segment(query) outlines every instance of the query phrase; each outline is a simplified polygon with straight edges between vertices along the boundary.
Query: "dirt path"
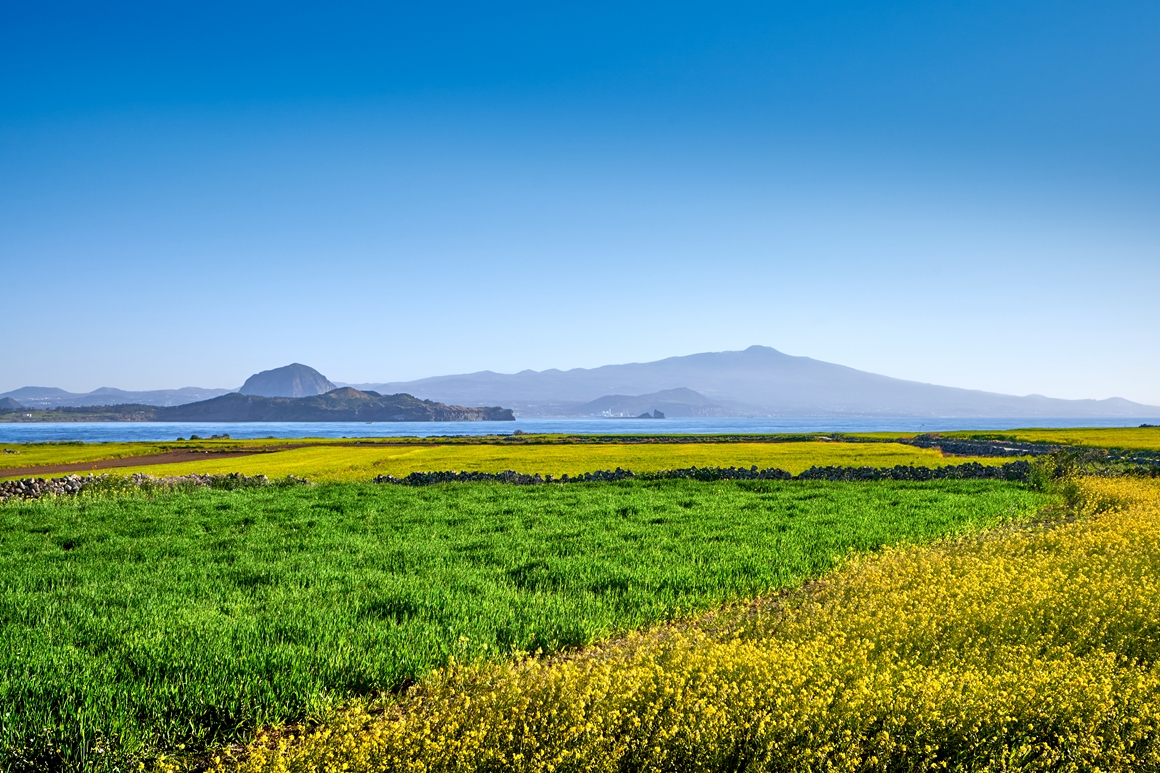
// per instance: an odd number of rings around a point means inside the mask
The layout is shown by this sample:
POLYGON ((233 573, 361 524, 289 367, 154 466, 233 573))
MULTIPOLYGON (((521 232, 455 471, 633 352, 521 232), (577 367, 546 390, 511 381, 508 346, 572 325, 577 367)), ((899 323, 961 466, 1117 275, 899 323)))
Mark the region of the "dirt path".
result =
POLYGON ((48 474, 71 473, 148 465, 169 464, 203 460, 233 458, 284 450, 301 446, 282 446, 280 447, 264 447, 259 449, 221 452, 192 449, 179 449, 157 454, 105 459, 63 464, 0 469, 0 478, 23 476, 41 477, 48 474))

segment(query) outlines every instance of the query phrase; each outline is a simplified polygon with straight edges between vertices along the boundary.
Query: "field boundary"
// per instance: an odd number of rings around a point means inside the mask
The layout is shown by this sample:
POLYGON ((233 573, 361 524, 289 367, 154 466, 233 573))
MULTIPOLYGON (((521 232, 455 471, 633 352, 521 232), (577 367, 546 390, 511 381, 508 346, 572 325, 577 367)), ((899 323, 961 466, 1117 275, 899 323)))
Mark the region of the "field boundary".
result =
POLYGON ((497 473, 454 471, 414 472, 401 479, 387 474, 378 476, 370 482, 380 484, 423 486, 449 483, 494 482, 515 485, 536 485, 590 482, 612 482, 624 480, 657 480, 684 479, 709 482, 727 480, 819 480, 843 482, 873 480, 917 481, 947 479, 1001 479, 1016 482, 1026 482, 1031 471, 1030 463, 1023 460, 992 466, 975 462, 931 468, 909 465, 897 465, 892 467, 848 466, 811 467, 796 476, 779 468, 760 469, 755 465, 749 468, 729 467, 700 468, 696 467, 665 470, 638 474, 620 467, 613 471, 601 470, 570 476, 566 474, 559 476, 520 473, 512 470, 497 473))

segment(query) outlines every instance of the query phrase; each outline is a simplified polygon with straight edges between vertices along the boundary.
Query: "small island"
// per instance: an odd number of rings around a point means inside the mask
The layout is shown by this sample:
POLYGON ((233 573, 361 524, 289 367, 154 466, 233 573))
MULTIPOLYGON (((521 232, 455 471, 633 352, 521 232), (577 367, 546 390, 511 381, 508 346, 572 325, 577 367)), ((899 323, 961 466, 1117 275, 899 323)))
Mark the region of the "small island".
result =
POLYGON ((500 407, 463 407, 420 399, 408 394, 384 395, 343 386, 321 394, 302 397, 267 397, 249 394, 231 393, 207 400, 175 406, 156 406, 140 404, 64 407, 45 410, 34 410, 13 406, 0 415, 0 422, 123 421, 146 422, 381 422, 488 421, 515 421, 513 410, 500 407))

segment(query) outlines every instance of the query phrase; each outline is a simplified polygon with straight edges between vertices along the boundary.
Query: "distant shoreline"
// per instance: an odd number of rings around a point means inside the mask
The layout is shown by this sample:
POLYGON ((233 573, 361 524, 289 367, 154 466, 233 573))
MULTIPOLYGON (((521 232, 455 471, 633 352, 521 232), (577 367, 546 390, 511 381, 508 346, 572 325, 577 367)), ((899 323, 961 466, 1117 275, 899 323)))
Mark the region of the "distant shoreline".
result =
POLYGON ((60 424, 83 423, 136 424, 144 423, 163 424, 251 424, 269 423, 290 424, 315 424, 324 423, 341 424, 361 423, 370 424, 409 423, 419 421, 429 423, 443 423, 469 421, 477 422, 498 421, 515 421, 515 417, 508 419, 465 419, 459 418, 437 419, 384 419, 366 420, 342 418, 324 419, 225 419, 216 420, 200 419, 114 418, 103 416, 94 416, 64 417, 55 414, 47 418, 12 418, 6 415, 0 415, 0 424, 60 424))
POLYGON ((240 423, 265 422, 438 422, 461 421, 515 421, 513 410, 500 407, 463 407, 419 399, 404 393, 387 395, 345 387, 322 394, 303 397, 269 397, 231 393, 207 400, 176 406, 154 406, 139 404, 103 406, 60 407, 49 410, 30 410, 23 407, 0 414, 0 423, 141 422, 188 423, 213 422, 240 423))

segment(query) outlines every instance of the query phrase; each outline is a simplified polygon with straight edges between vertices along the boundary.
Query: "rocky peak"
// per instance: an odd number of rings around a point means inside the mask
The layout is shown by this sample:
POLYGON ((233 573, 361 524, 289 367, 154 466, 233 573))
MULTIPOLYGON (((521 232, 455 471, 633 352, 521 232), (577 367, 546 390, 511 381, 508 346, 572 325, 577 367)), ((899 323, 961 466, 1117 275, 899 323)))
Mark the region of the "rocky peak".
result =
POLYGON ((327 393, 338 388, 320 373, 312 368, 298 363, 294 363, 287 366, 257 373, 248 378, 239 391, 241 394, 268 397, 308 397, 327 393))

